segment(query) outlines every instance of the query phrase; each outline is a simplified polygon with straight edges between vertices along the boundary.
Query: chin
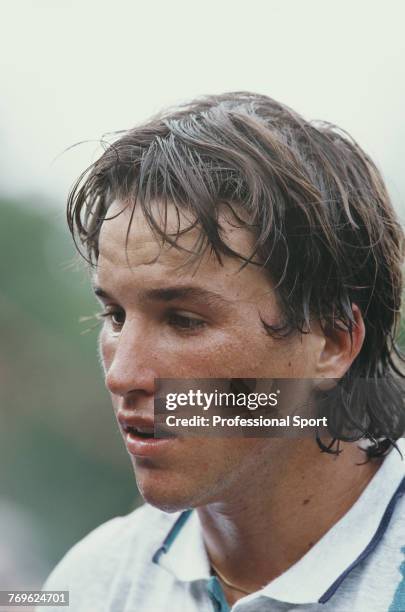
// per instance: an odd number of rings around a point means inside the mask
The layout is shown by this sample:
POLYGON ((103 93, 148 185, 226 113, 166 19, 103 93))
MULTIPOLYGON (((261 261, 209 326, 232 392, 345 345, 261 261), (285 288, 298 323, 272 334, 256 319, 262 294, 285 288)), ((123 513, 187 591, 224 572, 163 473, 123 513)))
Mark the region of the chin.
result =
POLYGON ((183 492, 174 491, 169 488, 163 491, 157 487, 146 485, 142 485, 138 483, 138 488, 141 495, 145 502, 167 513, 172 513, 182 511, 190 508, 194 506, 192 499, 183 492))
POLYGON ((186 510, 199 504, 197 498, 196 491, 192 491, 185 480, 180 478, 177 473, 172 479, 167 473, 158 470, 139 468, 138 466, 134 468, 138 490, 145 502, 165 512, 170 513, 186 510))

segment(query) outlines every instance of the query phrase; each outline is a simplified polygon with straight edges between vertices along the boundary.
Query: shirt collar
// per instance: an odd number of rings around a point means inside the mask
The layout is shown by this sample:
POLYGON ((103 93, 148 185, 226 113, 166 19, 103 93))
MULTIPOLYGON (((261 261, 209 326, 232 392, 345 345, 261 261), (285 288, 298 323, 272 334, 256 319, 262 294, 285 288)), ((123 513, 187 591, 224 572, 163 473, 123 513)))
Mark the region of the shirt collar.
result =
POLYGON ((175 521, 162 544, 154 554, 152 560, 155 563, 171 572, 176 578, 182 581, 192 581, 210 578, 210 564, 206 551, 202 535, 200 522, 197 514, 190 509, 181 513, 175 521))
MULTIPOLYGON (((397 451, 392 449, 364 491, 345 515, 296 563, 280 576, 262 589, 261 594, 275 599, 292 603, 325 603, 335 592, 349 572, 372 552, 386 530, 399 494, 404 487, 405 463, 397 451)), ((405 455, 405 447, 402 440, 398 446, 405 455)))
MULTIPOLYGON (((366 488, 347 513, 294 565, 259 591, 243 598, 243 602, 262 596, 293 604, 324 603, 329 600, 351 571, 372 552, 386 531, 397 500, 405 490, 405 462, 396 450, 392 449, 366 488)), ((210 564, 205 548, 197 513, 188 510, 180 514, 160 547, 153 556, 153 561, 170 571, 176 578, 183 581, 206 580, 210 579, 210 564)), ((396 443, 401 452, 405 456, 405 441, 401 440, 396 443)))

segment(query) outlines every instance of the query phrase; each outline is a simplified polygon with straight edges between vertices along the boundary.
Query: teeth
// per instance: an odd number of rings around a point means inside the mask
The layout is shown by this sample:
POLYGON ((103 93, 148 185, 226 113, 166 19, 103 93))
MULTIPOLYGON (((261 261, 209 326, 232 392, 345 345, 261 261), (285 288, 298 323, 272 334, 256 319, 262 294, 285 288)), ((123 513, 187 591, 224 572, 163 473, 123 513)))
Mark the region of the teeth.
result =
POLYGON ((137 428, 126 424, 126 425, 123 426, 125 433, 132 433, 132 434, 144 437, 149 437, 154 435, 154 431, 152 430, 147 430, 139 429, 137 428))

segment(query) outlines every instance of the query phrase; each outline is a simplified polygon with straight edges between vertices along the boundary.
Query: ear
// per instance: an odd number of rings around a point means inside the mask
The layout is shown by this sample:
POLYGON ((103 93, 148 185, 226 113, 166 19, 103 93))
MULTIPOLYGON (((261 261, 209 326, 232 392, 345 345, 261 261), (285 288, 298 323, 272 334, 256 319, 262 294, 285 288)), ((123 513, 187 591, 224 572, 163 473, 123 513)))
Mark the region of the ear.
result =
POLYGON ((354 322, 351 337, 349 332, 332 326, 324 331, 324 344, 318 360, 317 369, 319 377, 324 378, 339 378, 343 377, 359 353, 363 344, 365 336, 365 327, 362 315, 359 308, 356 304, 352 304, 352 310, 354 318, 354 322))

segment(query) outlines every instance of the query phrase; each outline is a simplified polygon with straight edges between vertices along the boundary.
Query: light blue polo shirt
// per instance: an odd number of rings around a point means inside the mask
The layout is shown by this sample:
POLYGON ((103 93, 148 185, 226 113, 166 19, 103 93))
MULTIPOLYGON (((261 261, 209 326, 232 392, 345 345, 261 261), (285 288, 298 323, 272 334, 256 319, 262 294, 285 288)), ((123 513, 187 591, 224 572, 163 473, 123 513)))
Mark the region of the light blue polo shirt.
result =
MULTIPOLYGON (((354 505, 297 563, 260 590, 242 598, 230 609, 226 602, 219 582, 211 573, 197 513, 190 510, 182 513, 168 514, 146 505, 126 516, 113 519, 97 528, 71 549, 53 571, 43 588, 51 590, 70 590, 70 612, 229 612, 285 612, 289 610, 351 612, 405 612, 405 445, 402 439, 398 445, 404 457, 404 461, 395 449, 391 451, 354 505)), ((38 611, 58 612, 64 608, 40 607, 38 611)))

